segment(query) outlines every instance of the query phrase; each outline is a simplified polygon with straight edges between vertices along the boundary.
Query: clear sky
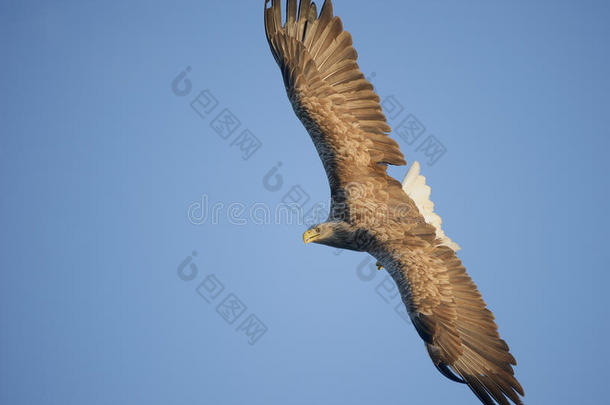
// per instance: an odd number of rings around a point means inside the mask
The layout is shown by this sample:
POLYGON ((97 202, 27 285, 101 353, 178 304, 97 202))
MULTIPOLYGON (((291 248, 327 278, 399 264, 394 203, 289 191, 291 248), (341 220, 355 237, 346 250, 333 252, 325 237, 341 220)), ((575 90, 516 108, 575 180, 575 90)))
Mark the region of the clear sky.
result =
MULTIPOLYGON (((35 404, 474 404, 476 400, 465 386, 449 382, 434 369, 413 326, 401 319, 399 300, 383 272, 373 272, 367 255, 302 244, 303 224, 265 223, 247 215, 257 207, 276 207, 284 200, 298 200, 306 211, 330 197, 319 157, 287 101, 279 72, 268 49, 263 30, 263 1, 5 1, 0 2, 0 370, 0 404, 35 404)), ((382 96, 388 117, 408 162, 420 160, 448 235, 462 246, 461 258, 495 314, 502 334, 518 361, 516 372, 530 404, 602 403, 607 391, 609 351, 608 266, 610 255, 607 245, 609 181, 610 7, 606 1, 385 1, 335 0, 335 10, 354 37, 362 69, 382 96), (443 152, 430 157, 424 143, 435 139, 443 152), (404 125, 415 123, 421 129, 409 133, 404 125)), ((402 178, 406 168, 393 168, 390 174, 402 178)))

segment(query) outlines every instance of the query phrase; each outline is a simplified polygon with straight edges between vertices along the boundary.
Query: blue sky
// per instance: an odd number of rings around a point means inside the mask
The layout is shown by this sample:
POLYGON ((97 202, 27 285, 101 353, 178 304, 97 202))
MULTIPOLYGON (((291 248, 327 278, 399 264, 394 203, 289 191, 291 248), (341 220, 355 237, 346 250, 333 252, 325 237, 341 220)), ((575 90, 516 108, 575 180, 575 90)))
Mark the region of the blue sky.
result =
MULTIPOLYGON (((234 218, 243 207, 274 206, 297 195, 306 210, 329 198, 324 172, 309 138, 291 110, 263 32, 263 1, 221 2, 183 1, 172 2, 6 1, 0 2, 0 90, 0 225, 0 403, 21 404, 263 404, 476 403, 468 389, 445 379, 433 367, 414 329, 395 310, 400 305, 383 272, 372 272, 366 255, 302 244, 303 225, 242 223, 234 218), (202 216, 205 203, 223 209, 216 222, 202 216), (218 120, 228 117, 240 125, 221 131, 218 120), (183 71, 189 84, 171 85, 183 71)), ((610 6, 604 1, 431 2, 335 0, 335 10, 353 36, 362 68, 393 113, 388 115, 394 129, 414 118, 423 128, 416 140, 394 135, 409 162, 419 159, 447 234, 462 246, 462 259, 495 314, 502 334, 518 361, 516 372, 526 391, 526 402, 538 404, 600 403, 608 378, 608 259, 608 135, 610 6), (419 146, 432 135, 446 151, 433 165, 419 146)), ((391 174, 401 179, 407 169, 392 168, 391 174)))

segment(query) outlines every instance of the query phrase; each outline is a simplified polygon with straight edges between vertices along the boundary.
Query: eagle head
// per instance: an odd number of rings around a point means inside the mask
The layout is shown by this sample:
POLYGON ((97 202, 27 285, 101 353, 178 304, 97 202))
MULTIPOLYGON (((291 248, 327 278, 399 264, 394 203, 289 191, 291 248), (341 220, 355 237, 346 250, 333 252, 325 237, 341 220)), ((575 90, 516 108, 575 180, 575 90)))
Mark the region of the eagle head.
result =
POLYGON ((314 243, 332 247, 357 251, 366 251, 371 243, 372 238, 368 237, 368 232, 359 229, 354 226, 342 221, 330 221, 311 226, 303 235, 303 240, 305 244, 314 243))

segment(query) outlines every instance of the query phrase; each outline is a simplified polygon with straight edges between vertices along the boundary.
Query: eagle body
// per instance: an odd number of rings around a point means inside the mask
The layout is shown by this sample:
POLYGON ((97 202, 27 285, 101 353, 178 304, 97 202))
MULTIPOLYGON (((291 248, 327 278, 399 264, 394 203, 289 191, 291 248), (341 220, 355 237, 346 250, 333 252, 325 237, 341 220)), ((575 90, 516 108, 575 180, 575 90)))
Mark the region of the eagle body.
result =
POLYGON ((343 29, 342 21, 333 14, 332 1, 326 0, 319 13, 315 3, 308 0, 287 0, 285 17, 279 0, 265 0, 265 32, 271 51, 281 71, 289 101, 312 139, 324 167, 330 187, 331 207, 327 221, 312 227, 303 234, 304 241, 368 253, 375 257, 395 281, 412 322, 423 341, 434 365, 448 379, 467 384, 483 404, 522 404, 523 389, 515 377, 513 367, 516 362, 504 340, 500 338, 494 318, 456 253, 459 247, 443 233, 439 216, 434 213, 428 187, 417 162, 412 165, 402 184, 387 174, 387 165, 407 165, 398 145, 388 134, 391 130, 381 109, 379 97, 359 69, 351 35, 343 29))

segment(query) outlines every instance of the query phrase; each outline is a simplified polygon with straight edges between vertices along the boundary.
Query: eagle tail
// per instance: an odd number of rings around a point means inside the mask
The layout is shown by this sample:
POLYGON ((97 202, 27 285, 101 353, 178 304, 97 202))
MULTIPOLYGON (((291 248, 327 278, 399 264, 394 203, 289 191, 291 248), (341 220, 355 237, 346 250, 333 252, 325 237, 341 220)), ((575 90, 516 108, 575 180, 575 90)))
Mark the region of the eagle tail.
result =
POLYGON ((426 178, 420 174, 420 164, 416 160, 411 166, 403 181, 403 190, 415 203, 420 213, 424 218, 426 222, 434 227, 436 231, 436 237, 442 241, 442 245, 446 246, 457 252, 461 248, 458 244, 454 242, 446 235, 442 229, 442 218, 434 212, 434 204, 430 199, 431 189, 426 183, 426 178))

